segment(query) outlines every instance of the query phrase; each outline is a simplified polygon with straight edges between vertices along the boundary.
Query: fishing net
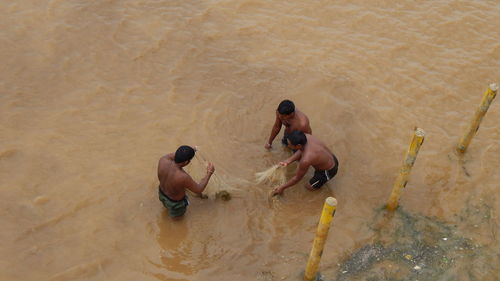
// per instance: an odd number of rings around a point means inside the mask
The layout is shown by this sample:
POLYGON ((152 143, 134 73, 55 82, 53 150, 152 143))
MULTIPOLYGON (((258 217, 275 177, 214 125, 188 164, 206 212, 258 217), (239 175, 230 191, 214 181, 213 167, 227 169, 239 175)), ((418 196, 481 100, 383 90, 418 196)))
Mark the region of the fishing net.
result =
POLYGON ((279 165, 274 165, 266 170, 255 174, 256 180, 258 184, 264 183, 280 185, 281 185, 287 182, 286 175, 286 168, 279 165))
MULTIPOLYGON (((231 199, 231 198, 238 189, 233 185, 229 184, 227 179, 221 175, 216 171, 212 176, 207 186, 207 187, 203 193, 202 197, 207 197, 212 198, 221 199, 226 201, 231 199)), ((195 153, 195 159, 198 161, 193 161, 188 165, 186 169, 192 178, 197 182, 206 175, 206 168, 209 163, 199 150, 195 153)))

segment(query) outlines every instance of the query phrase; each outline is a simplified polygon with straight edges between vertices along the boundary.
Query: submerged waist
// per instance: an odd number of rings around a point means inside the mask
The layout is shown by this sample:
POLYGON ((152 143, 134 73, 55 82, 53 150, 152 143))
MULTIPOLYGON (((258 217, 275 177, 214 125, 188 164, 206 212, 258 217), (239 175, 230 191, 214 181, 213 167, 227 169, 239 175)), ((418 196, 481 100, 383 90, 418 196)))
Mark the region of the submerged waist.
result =
POLYGON ((160 186, 159 188, 158 186, 159 190, 159 193, 167 199, 172 202, 180 202, 186 199, 186 197, 184 194, 183 198, 179 199, 180 200, 175 200, 171 198, 165 193, 163 191, 160 186))

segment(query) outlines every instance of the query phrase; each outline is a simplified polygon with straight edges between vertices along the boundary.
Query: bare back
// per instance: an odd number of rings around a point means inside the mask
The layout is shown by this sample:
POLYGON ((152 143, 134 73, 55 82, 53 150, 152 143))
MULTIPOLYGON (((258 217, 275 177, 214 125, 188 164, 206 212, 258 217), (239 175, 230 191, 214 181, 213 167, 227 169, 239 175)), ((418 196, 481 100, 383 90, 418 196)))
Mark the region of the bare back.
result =
POLYGON ((175 200, 181 200, 185 195, 186 181, 192 180, 190 176, 181 168, 176 165, 173 159, 173 154, 169 154, 160 158, 158 166, 158 178, 160 182, 160 188, 170 199, 175 200))
POLYGON ((318 139, 310 134, 306 134, 307 142, 304 147, 302 156, 300 161, 301 165, 306 164, 312 166, 317 170, 329 170, 333 168, 336 162, 333 159, 333 154, 328 147, 327 147, 318 139))

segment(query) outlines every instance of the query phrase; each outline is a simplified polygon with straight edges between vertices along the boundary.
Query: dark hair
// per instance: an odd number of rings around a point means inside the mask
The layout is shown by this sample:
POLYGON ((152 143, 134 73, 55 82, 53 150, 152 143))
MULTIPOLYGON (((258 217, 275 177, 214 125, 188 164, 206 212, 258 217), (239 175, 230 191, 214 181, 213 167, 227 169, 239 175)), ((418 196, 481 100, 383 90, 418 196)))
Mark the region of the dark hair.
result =
POLYGON ((303 132, 295 130, 287 136, 287 139, 291 141, 289 142, 293 145, 305 145, 307 142, 307 138, 305 134, 303 132))
POLYGON ((289 100, 283 100, 279 105, 277 110, 278 110, 279 113, 284 115, 288 115, 294 112, 295 110, 295 106, 293 102, 289 100))
POLYGON ((194 156, 195 155, 195 151, 192 147, 185 145, 181 145, 177 150, 175 154, 174 160, 176 163, 180 163, 191 160, 194 156))

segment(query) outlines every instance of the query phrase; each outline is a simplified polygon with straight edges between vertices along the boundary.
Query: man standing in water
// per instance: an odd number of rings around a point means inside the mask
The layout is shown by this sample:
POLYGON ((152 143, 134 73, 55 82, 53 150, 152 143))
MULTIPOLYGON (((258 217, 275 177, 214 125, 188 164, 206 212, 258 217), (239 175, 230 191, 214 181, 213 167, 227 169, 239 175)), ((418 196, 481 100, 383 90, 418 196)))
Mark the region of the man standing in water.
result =
POLYGON ((212 163, 208 163, 206 176, 197 183, 192 179, 190 175, 185 172, 182 168, 188 165, 195 154, 195 149, 189 146, 184 145, 179 147, 175 153, 168 154, 160 158, 158 165, 158 178, 160 182, 159 189, 159 199, 168 210, 171 217, 178 217, 183 216, 189 204, 185 190, 187 189, 197 194, 201 194, 205 189, 215 169, 212 163))
POLYGON ((286 166, 295 161, 299 161, 299 165, 296 172, 296 175, 286 183, 276 188, 272 191, 272 195, 282 194, 284 190, 298 183, 304 176, 310 166, 315 167, 315 174, 305 186, 308 190, 314 190, 318 189, 337 174, 339 164, 336 157, 320 140, 309 134, 305 134, 300 131, 292 131, 287 137, 288 147, 296 151, 291 157, 279 163, 282 166, 286 166))
POLYGON ((313 134, 310 126, 308 117, 303 113, 297 109, 292 101, 288 100, 283 100, 279 105, 276 111, 276 118, 268 141, 265 145, 266 150, 272 148, 272 143, 275 138, 279 133, 283 124, 285 127, 285 131, 282 140, 282 145, 288 145, 286 140, 287 135, 296 130, 303 132, 307 134, 313 134))

